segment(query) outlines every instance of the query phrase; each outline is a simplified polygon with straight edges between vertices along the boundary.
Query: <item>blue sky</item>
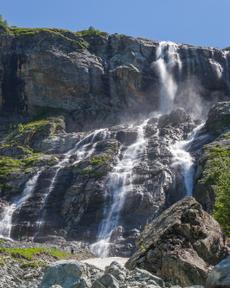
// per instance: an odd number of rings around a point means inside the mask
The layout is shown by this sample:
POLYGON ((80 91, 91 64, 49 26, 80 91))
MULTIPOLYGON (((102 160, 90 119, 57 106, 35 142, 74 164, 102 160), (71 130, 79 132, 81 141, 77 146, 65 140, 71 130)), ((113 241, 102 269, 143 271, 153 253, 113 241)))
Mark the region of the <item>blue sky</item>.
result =
POLYGON ((230 45, 230 0, 64 0, 0 0, 0 12, 8 21, 12 25, 28 27, 53 27, 70 29, 74 31, 84 29, 91 26, 110 33, 120 33, 135 36, 140 36, 156 40, 169 40, 181 43, 188 43, 197 45, 208 46, 223 48, 230 45))

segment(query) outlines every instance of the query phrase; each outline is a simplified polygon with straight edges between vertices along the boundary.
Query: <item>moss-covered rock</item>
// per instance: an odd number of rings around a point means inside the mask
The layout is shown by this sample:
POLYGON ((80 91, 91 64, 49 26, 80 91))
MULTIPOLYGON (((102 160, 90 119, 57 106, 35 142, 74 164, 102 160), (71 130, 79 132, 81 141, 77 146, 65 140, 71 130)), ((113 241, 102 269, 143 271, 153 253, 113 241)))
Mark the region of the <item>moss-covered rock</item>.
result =
POLYGON ((29 37, 33 39, 32 37, 38 37, 52 41, 52 39, 58 41, 64 41, 68 43, 68 42, 76 47, 76 49, 85 49, 88 45, 86 41, 82 39, 82 37, 84 33, 75 33, 68 30, 63 29, 47 28, 36 28, 14 27, 8 27, 0 24, 0 29, 2 29, 2 32, 9 35, 10 36, 15 36, 16 38, 20 38, 21 41, 24 37, 25 39, 29 37))
POLYGON ((25 183, 28 179, 28 176, 41 166, 51 166, 57 163, 58 159, 53 155, 46 154, 39 152, 39 144, 45 139, 54 135, 60 131, 63 131, 64 125, 62 118, 49 118, 40 120, 32 121, 18 125, 5 137, 0 145, 0 192, 9 200, 12 194, 17 195, 23 188, 25 183))
POLYGON ((39 148, 40 144, 43 140, 60 132, 64 131, 65 127, 65 125, 64 121, 62 117, 54 117, 50 118, 32 121, 26 123, 22 123, 18 124, 17 128, 13 130, 13 132, 5 139, 5 143, 8 144, 16 144, 25 147, 29 147, 34 149, 38 151, 39 153, 39 148))
POLYGON ((199 172, 198 177, 195 188, 194 194, 200 203, 201 202, 204 208, 213 214, 214 218, 220 223, 223 229, 228 236, 230 236, 230 133, 228 132, 218 138, 217 140, 210 144, 205 146, 203 150, 203 154, 200 160, 198 171, 199 172))

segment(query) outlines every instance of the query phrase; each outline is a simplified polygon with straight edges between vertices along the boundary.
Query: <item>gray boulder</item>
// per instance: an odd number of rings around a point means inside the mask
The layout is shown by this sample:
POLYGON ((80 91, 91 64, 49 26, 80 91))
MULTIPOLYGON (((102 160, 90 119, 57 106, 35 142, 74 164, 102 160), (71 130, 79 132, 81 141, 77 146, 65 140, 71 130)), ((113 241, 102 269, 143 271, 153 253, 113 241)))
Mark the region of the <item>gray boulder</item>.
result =
POLYGON ((209 273, 208 278, 206 284, 206 288, 229 288, 230 286, 230 256, 229 256, 223 260, 218 264, 215 266, 213 270, 209 273))
POLYGON ((40 285, 40 288, 49 288, 53 285, 59 285, 63 288, 86 288, 91 287, 91 280, 90 275, 98 274, 98 278, 100 275, 100 270, 96 268, 80 262, 73 260, 65 260, 63 261, 58 261, 50 265, 47 269, 40 285))
POLYGON ((223 240, 223 236, 219 225, 209 214, 202 210, 201 205, 191 197, 188 197, 175 204, 164 212, 155 220, 147 226, 141 235, 137 243, 138 249, 136 253, 130 258, 126 265, 127 268, 132 269, 139 267, 148 271, 162 278, 167 282, 180 285, 184 287, 191 285, 204 285, 210 267, 217 264, 220 260, 224 258, 227 252, 223 240))

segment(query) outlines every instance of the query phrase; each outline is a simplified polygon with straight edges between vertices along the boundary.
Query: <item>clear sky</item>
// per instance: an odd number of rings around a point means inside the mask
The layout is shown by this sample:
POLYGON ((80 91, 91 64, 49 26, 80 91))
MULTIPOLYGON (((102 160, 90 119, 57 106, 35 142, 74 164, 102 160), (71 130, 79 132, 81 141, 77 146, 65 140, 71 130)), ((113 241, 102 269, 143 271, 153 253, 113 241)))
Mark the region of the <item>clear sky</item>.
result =
POLYGON ((110 33, 118 33, 136 36, 140 36, 156 40, 169 40, 181 43, 185 43, 223 48, 230 45, 230 0, 0 0, 0 12, 8 21, 12 25, 28 27, 53 27, 69 29, 74 31, 84 29, 91 26, 110 33))

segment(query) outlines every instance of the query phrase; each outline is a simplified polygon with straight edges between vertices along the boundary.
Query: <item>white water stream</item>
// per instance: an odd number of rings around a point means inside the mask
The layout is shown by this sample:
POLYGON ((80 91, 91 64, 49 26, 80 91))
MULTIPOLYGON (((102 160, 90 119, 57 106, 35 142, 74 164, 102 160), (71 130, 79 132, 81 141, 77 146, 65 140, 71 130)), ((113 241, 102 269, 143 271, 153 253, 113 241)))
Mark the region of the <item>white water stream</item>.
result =
POLYGON ((122 209, 127 195, 132 189, 132 175, 133 169, 140 159, 139 160, 140 153, 144 152, 145 146, 145 136, 144 129, 147 124, 148 120, 147 118, 141 125, 137 126, 137 138, 136 142, 130 145, 122 154, 121 160, 118 155, 118 161, 113 170, 108 176, 108 180, 105 189, 105 199, 111 196, 111 202, 107 204, 104 209, 104 218, 100 226, 98 236, 98 241, 91 245, 91 251, 96 255, 102 257, 106 257, 109 252, 109 242, 111 234, 113 229, 117 227, 119 223, 120 213, 122 209))
POLYGON ((12 227, 12 218, 15 211, 21 208, 24 203, 31 197, 35 188, 39 177, 42 171, 43 170, 40 170, 30 179, 27 182, 21 196, 15 198, 15 199, 12 204, 5 208, 2 214, 2 218, 0 222, 0 237, 2 238, 6 238, 10 239, 12 227))
MULTIPOLYGON (((44 194, 43 199, 43 204, 41 208, 41 212, 43 210, 46 204, 49 194, 53 191, 58 175, 59 171, 69 162, 71 156, 76 155, 77 159, 74 163, 75 164, 88 157, 92 155, 95 149, 96 143, 98 142, 94 143, 96 137, 101 133, 101 140, 105 139, 107 133, 107 129, 98 129, 88 135, 78 142, 77 143, 74 148, 73 148, 64 154, 64 158, 54 167, 56 169, 54 175, 48 188, 47 193, 44 194)), ((16 197, 12 204, 4 208, 4 210, 2 214, 2 218, 0 222, 0 238, 6 238, 10 239, 12 227, 13 225, 12 220, 14 212, 22 207, 25 202, 32 196, 35 188, 36 188, 37 182, 43 170, 44 169, 40 169, 34 176, 28 180, 22 193, 20 196, 16 197)), ((38 227, 36 234, 37 235, 41 228, 44 223, 43 219, 44 213, 37 223, 38 227)))
MULTIPOLYGON (((144 130, 147 124, 148 120, 147 118, 141 125, 137 126, 138 137, 135 143, 131 145, 123 152, 121 160, 118 159, 117 164, 109 175, 105 193, 105 197, 109 196, 113 200, 104 208, 104 218, 100 226, 98 236, 97 242, 91 245, 91 251, 96 255, 102 257, 109 256, 110 238, 113 231, 119 224, 120 213, 122 209, 128 192, 132 190, 132 175, 133 167, 140 161, 139 157, 139 153, 145 149, 146 141, 144 135, 144 130)), ((177 92, 177 83, 174 78, 173 73, 174 68, 177 67, 179 72, 182 70, 182 63, 178 51, 178 45, 171 42, 160 42, 156 52, 156 62, 155 62, 159 75, 161 84, 160 99, 160 112, 163 114, 168 113, 173 110, 175 96, 177 92)))
POLYGON ((186 196, 192 196, 193 187, 194 167, 194 159, 190 153, 188 151, 191 146, 191 145, 198 133, 204 125, 203 123, 199 125, 191 132, 186 140, 179 141, 169 147, 169 149, 173 156, 173 161, 172 166, 175 167, 180 167, 182 171, 183 178, 186 191, 186 196))
POLYGON ((160 95, 160 111, 164 114, 169 113, 173 108, 174 104, 174 100, 177 92, 178 86, 173 73, 173 69, 177 66, 180 74, 182 67, 182 63, 180 59, 180 56, 178 52, 178 44, 171 42, 160 42, 156 52, 156 65, 159 75, 161 84, 160 95))
POLYGON ((50 194, 54 190, 60 170, 64 168, 69 162, 71 157, 74 155, 77 160, 72 164, 76 164, 85 159, 89 157, 94 153, 97 142, 94 143, 96 137, 101 134, 101 139, 99 140, 104 140, 108 134, 108 130, 106 129, 97 129, 83 138, 83 139, 76 143, 75 147, 71 149, 67 152, 64 155, 63 159, 55 166, 54 165, 54 169, 56 169, 46 193, 44 194, 43 199, 43 203, 41 209, 42 213, 40 218, 37 222, 37 231, 34 237, 35 238, 40 232, 42 228, 45 223, 45 212, 44 208, 45 208, 50 194))

